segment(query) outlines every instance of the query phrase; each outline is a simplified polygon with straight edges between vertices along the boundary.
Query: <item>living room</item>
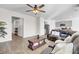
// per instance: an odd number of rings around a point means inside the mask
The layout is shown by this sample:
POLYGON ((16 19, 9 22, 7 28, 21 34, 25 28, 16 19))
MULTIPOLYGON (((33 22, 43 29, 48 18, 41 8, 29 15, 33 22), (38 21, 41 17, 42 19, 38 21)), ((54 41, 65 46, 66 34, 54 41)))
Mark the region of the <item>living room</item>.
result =
MULTIPOLYGON (((7 33, 4 38, 4 36, 2 37, 0 37, 0 53, 5 53, 3 54, 9 53, 18 54, 16 53, 24 54, 22 53, 29 54, 41 54, 39 53, 44 54, 42 53, 46 54, 50 54, 51 52, 50 48, 47 47, 49 46, 51 47, 54 48, 54 45, 53 47, 51 46, 55 44, 54 43, 56 42, 49 40, 48 40, 47 36, 51 36, 48 34, 50 34, 52 30, 57 31, 56 33, 52 32, 53 35, 59 35, 58 31, 59 32, 61 32, 61 27, 66 28, 64 29, 68 29, 70 30, 69 32, 67 31, 66 33, 70 35, 71 33, 70 31, 77 32, 79 31, 79 25, 78 20, 79 22, 78 18, 79 20, 79 4, 42 4, 42 6, 45 6, 43 7, 39 7, 44 11, 40 12, 37 12, 35 15, 35 13, 31 11, 32 12, 27 12, 27 10, 33 9, 27 5, 33 6, 31 7, 38 6, 38 7, 41 6, 41 4, 39 5, 38 3, 37 5, 33 4, 32 5, 28 4, 28 5, 26 4, 0 4, 0 21, 4 22, 7 24, 3 27, 5 27, 5 32, 7 32, 7 33), (33 43, 35 47, 32 46, 31 48, 29 47, 31 43, 29 42, 32 42, 33 43), (14 19, 15 23, 17 24, 13 25, 12 23, 14 18, 15 20, 14 19), (39 43, 43 42, 44 43, 39 45, 38 42, 41 42, 39 43), (15 27, 13 26, 18 27, 18 31, 17 32, 17 28, 12 28, 15 27), (21 20, 23 21, 15 21, 17 19, 21 20), (15 36, 15 32, 17 33, 18 32, 17 36, 16 34, 15 36), (18 26, 16 25, 19 24, 18 26), (41 40, 38 39, 43 39, 41 40), (38 45, 37 47, 35 46, 38 45)), ((71 51, 70 49, 69 53, 72 54, 72 46, 71 46, 71 51)), ((64 41, 66 39, 65 37, 64 41)), ((71 45, 72 45, 73 44, 69 44, 71 45)), ((63 54, 65 53, 60 53, 63 54)))

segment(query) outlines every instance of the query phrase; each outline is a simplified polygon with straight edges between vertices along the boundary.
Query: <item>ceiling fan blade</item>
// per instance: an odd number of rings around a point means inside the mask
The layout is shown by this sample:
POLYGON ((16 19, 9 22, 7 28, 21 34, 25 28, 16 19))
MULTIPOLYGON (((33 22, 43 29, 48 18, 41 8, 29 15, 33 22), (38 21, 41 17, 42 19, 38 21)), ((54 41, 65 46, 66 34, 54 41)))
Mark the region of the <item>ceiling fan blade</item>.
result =
POLYGON ((45 6, 44 4, 43 4, 38 7, 41 8, 45 6))
POLYGON ((25 12, 29 12, 33 10, 28 10, 25 12))
POLYGON ((32 8, 34 7, 28 4, 25 4, 28 6, 32 8))
POLYGON ((39 10, 41 12, 45 13, 47 11, 39 10))

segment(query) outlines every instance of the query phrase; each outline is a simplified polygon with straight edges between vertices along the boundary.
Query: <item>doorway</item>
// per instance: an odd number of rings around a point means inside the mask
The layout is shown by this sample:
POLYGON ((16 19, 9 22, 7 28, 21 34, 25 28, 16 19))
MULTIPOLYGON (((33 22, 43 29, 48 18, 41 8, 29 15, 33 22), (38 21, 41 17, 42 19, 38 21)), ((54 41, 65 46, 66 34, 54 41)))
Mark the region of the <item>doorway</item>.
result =
POLYGON ((47 35, 49 34, 49 24, 46 24, 45 22, 44 27, 46 36, 47 35))
POLYGON ((23 25, 24 19, 19 17, 16 17, 12 16, 12 37, 14 35, 19 37, 23 37, 23 25))

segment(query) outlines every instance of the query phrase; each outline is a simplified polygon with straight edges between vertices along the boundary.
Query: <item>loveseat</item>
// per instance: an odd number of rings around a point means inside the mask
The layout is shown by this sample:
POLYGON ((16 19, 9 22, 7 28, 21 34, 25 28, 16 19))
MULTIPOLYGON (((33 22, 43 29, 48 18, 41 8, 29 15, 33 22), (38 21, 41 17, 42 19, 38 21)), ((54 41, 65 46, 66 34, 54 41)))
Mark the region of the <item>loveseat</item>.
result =
POLYGON ((67 36, 71 35, 77 31, 75 31, 67 29, 62 30, 60 29, 54 29, 52 30, 51 31, 47 36, 47 39, 53 41, 55 41, 60 38, 64 40, 67 36))

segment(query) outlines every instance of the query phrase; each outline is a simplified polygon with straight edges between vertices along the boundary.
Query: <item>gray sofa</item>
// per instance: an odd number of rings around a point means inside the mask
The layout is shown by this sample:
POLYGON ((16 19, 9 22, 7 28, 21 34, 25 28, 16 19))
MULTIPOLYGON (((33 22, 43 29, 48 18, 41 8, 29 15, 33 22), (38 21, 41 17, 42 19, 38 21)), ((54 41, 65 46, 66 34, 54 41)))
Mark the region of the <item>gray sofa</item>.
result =
MULTIPOLYGON (((72 50, 72 52, 70 52, 70 54, 78 54, 79 53, 79 32, 75 33, 71 36, 71 38, 70 38, 68 43, 72 43, 73 44, 73 50, 71 49, 72 47, 67 47, 72 50)), ((41 52, 41 54, 50 54, 54 49, 56 45, 47 47, 44 51, 41 52)), ((62 53, 58 51, 57 53, 54 54, 60 53, 60 54, 64 53, 65 51, 64 51, 62 53)), ((65 41, 61 41, 61 42, 65 42, 65 41)), ((68 53, 68 51, 67 52, 66 54, 68 53)), ((69 50, 67 49, 67 50, 69 50)))
POLYGON ((79 35, 73 42, 73 54, 79 54, 79 35))

